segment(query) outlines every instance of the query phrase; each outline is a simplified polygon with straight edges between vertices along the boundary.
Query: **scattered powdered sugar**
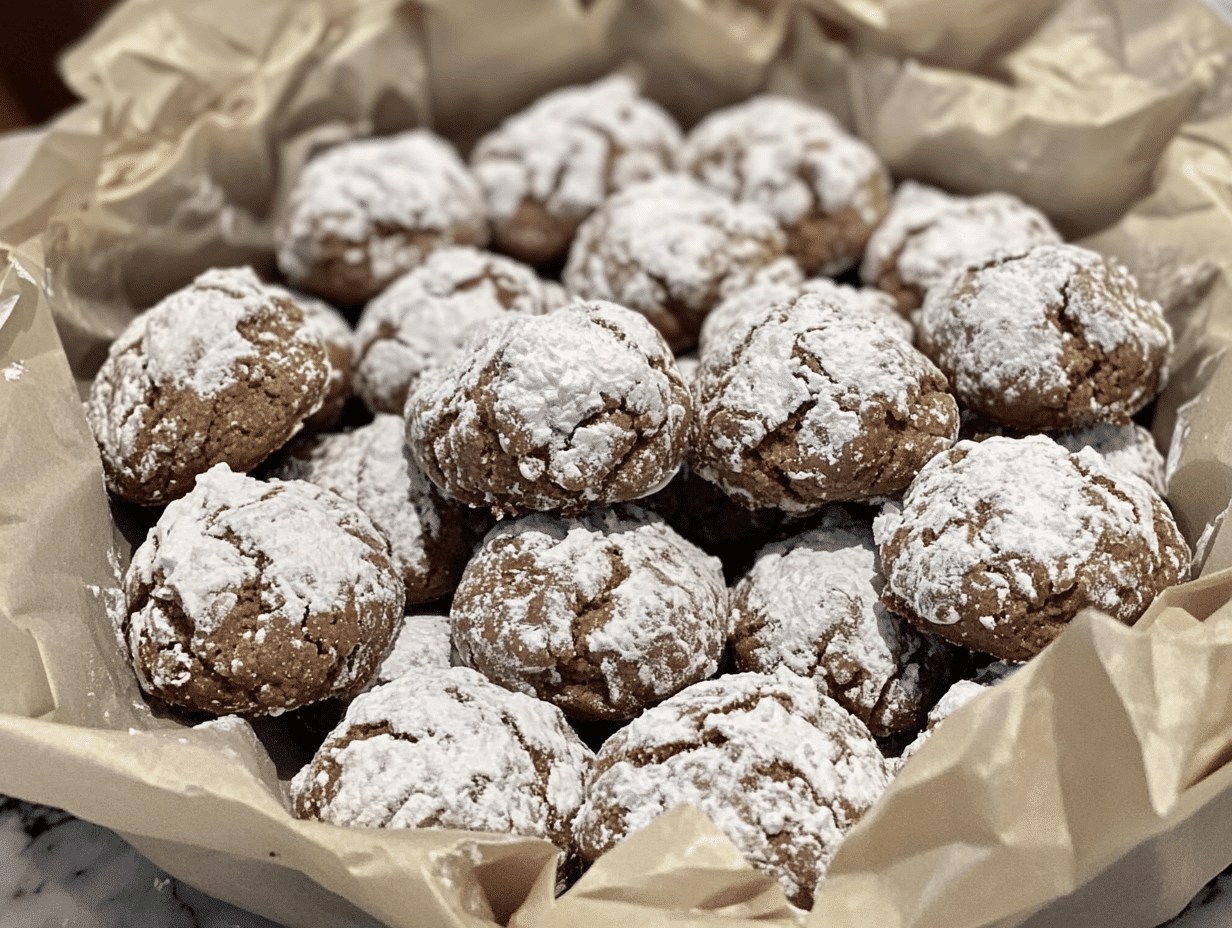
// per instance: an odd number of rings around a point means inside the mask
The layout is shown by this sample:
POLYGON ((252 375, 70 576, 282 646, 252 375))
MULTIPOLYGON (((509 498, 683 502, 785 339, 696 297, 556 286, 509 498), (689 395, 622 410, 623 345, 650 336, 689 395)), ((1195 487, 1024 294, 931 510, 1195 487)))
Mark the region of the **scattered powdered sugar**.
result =
POLYGON ((389 652, 384 658, 372 680, 370 687, 390 682, 407 674, 417 674, 432 668, 447 668, 452 666, 452 638, 450 618, 446 615, 406 615, 389 652))
POLYGON ((711 187, 736 201, 757 203, 785 225, 797 222, 819 204, 822 213, 832 214, 850 206, 866 224, 874 225, 882 216, 870 189, 870 179, 880 179, 881 190, 891 187, 888 173, 870 146, 850 134, 830 113, 789 98, 764 95, 707 115, 689 134, 680 155, 681 165, 711 187))
POLYGON ((1051 434, 1052 438, 1072 453, 1089 446, 1102 456, 1110 468, 1117 472, 1132 475, 1145 481, 1161 498, 1166 494, 1165 461, 1149 431, 1138 424, 1119 425, 1110 423, 1099 423, 1085 428, 1051 434))
POLYGON ((501 685, 551 700, 573 717, 623 719, 716 671, 729 627, 727 593, 720 562, 683 539, 659 517, 634 505, 615 509, 592 509, 573 520, 537 514, 497 524, 469 562, 452 603, 455 643, 464 661, 501 685))
POLYGON ((611 192, 671 169, 682 138, 679 128, 660 106, 641 96, 633 79, 617 74, 588 85, 569 87, 546 94, 525 110, 509 118, 477 143, 471 155, 471 166, 485 192, 490 216, 498 222, 512 218, 524 200, 534 200, 554 215, 580 220, 601 204, 611 192))
POLYGON ((395 230, 445 233, 457 226, 481 225, 485 215, 480 188, 450 143, 426 129, 416 129, 388 137, 347 141, 320 153, 305 164, 290 193, 278 234, 277 264, 292 282, 306 279, 323 253, 322 239, 327 236, 358 245, 374 241, 370 257, 373 277, 383 281, 399 271, 400 255, 379 248, 379 242, 395 230))
POLYGON ((787 241, 774 218, 753 204, 737 204, 684 174, 668 174, 629 187, 613 196, 579 227, 562 278, 567 290, 584 298, 611 300, 655 318, 667 312, 684 331, 678 338, 668 332, 668 340, 677 348, 687 347, 706 312, 725 294, 748 285, 757 271, 784 256, 787 241))
POLYGON ((594 756, 568 726, 559 710, 547 703, 501 689, 467 668, 442 668, 406 675, 358 696, 313 759, 292 781, 291 793, 297 816, 352 826, 402 828, 453 828, 548 838, 564 850, 571 846, 567 825, 583 798, 583 781, 594 756))
POLYGON ((1 369, 0 373, 7 382, 14 382, 18 381, 27 369, 25 364, 20 361, 15 361, 1 369))
POLYGON ((479 501, 498 508, 547 509, 632 498, 651 492, 673 475, 684 452, 684 435, 693 414, 689 396, 661 337, 643 317, 613 303, 579 302, 544 317, 505 313, 472 326, 450 361, 422 373, 407 403, 408 442, 418 462, 438 487, 474 505, 479 501), (495 485, 477 456, 507 455, 519 468, 508 485, 495 485), (638 481, 622 495, 611 495, 636 469, 638 481))
POLYGON ((585 803, 574 821, 574 831, 584 857, 591 860, 684 801, 705 811, 753 865, 776 876, 794 904, 805 908, 844 835, 890 784, 886 763, 864 725, 822 694, 811 683, 782 668, 774 674, 735 674, 694 685, 642 715, 608 739, 597 756, 585 803))
POLYGON ((885 564, 887 588, 929 622, 947 625, 960 622, 964 605, 958 594, 978 572, 981 586, 995 596, 996 608, 980 614, 995 622, 1012 600, 1036 604, 1073 587, 1082 571, 1090 603, 1113 615, 1121 614, 1127 587, 1138 580, 1096 557, 1102 546, 1132 544, 1145 550, 1156 563, 1176 569, 1177 548, 1171 542, 1165 551, 1155 530, 1162 503, 1146 484, 1132 477, 1115 477, 1097 453, 1087 447, 1073 455, 1046 436, 1019 439, 993 437, 979 443, 964 441, 924 466, 899 505, 886 506, 873 525, 885 564), (1031 576, 1041 570, 1048 588, 1039 589, 1031 576))
POLYGON ((469 246, 437 248, 423 264, 401 276, 365 306, 358 321, 355 337, 357 354, 355 391, 372 410, 402 414, 408 389, 423 370, 440 363, 454 351, 463 332, 473 324, 508 311, 538 316, 563 305, 566 300, 562 289, 540 279, 531 268, 519 262, 469 246))
MULTIPOLYGON (((228 656, 211 654, 227 634, 258 642, 276 623, 307 630, 315 620, 333 615, 350 601, 361 616, 383 612, 391 602, 400 613, 403 596, 397 576, 373 556, 384 550, 374 527, 362 512, 333 493, 301 481, 258 481, 218 464, 198 477, 194 490, 169 504, 144 543, 134 553, 125 582, 131 609, 127 641, 135 654, 144 642, 157 642, 167 653, 159 663, 176 667, 170 680, 144 680, 159 685, 175 685, 196 659, 225 667, 228 656), (249 618, 250 627, 234 627, 237 608, 249 603, 255 589, 260 604, 249 618), (187 637, 176 618, 187 623, 187 637)), ((358 682, 343 673, 336 681, 339 692, 358 682)), ((388 636, 377 636, 377 647, 384 649, 388 636)))
POLYGON ((1037 244, 1056 243, 1063 240, 1043 214, 1011 194, 997 192, 968 197, 952 195, 909 179, 896 188, 890 211, 869 240, 860 269, 861 280, 875 286, 892 265, 903 282, 925 292, 949 272, 977 263, 1000 251, 1023 251, 1037 244))
POLYGON ((733 648, 739 669, 766 673, 781 665, 818 683, 826 693, 862 720, 879 736, 917 728, 929 703, 941 694, 950 677, 948 645, 933 636, 924 636, 904 620, 890 613, 879 599, 883 582, 871 531, 837 507, 827 510, 824 525, 762 549, 750 571, 740 580, 732 594, 733 648))

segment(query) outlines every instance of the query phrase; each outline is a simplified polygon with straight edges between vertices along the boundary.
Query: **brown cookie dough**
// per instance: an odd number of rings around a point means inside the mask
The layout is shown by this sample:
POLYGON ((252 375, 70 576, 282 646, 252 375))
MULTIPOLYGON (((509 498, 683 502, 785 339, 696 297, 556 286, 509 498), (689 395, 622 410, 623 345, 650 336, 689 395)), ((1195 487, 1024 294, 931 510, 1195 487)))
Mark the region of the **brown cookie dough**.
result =
POLYGON ((896 325, 881 315, 858 311, 849 302, 819 293, 808 293, 744 316, 706 349, 696 383, 697 420, 690 462, 697 473, 749 507, 773 507, 796 513, 810 512, 831 501, 867 500, 899 493, 931 456, 952 445, 958 431, 958 408, 940 371, 903 339, 896 325))
POLYGON ((677 805, 687 802, 706 812, 753 866, 776 877, 792 903, 805 909, 812 905, 814 891, 844 836, 889 786, 890 774, 876 744, 862 723, 820 692, 813 683, 783 669, 772 675, 736 674, 696 684, 638 717, 606 741, 596 757, 585 800, 574 821, 573 830, 583 857, 590 862, 677 805))
POLYGON ((724 296, 750 284, 757 272, 785 255, 786 239, 773 217, 754 204, 737 204, 686 175, 668 174, 628 187, 611 197, 579 227, 562 278, 568 291, 586 299, 610 300, 644 314, 658 328, 674 351, 686 351, 694 345, 704 317, 724 296))
POLYGON ((275 235, 277 265, 291 284, 343 306, 359 305, 379 293, 392 279, 419 265, 434 248, 449 244, 485 245, 489 236, 481 189, 449 142, 422 128, 389 137, 352 140, 330 148, 307 161, 291 190, 275 235))
POLYGON ((579 224, 611 194, 637 182, 671 170, 681 141, 680 129, 661 107, 640 95, 636 83, 625 75, 613 75, 588 85, 568 87, 547 94, 479 140, 471 154, 469 163, 484 192, 496 247, 535 266, 565 255, 579 224))
POLYGON ((144 505, 163 504, 188 492, 197 476, 222 461, 238 472, 252 469, 299 430, 305 418, 319 409, 330 370, 323 344, 310 330, 298 305, 261 284, 249 267, 208 271, 136 318, 113 343, 90 391, 85 410, 101 454, 108 488, 119 497, 144 505))
POLYGON ((999 423, 1027 432, 1072 429, 1103 421, 1124 424, 1153 398, 1165 382, 1173 336, 1158 304, 1141 298, 1134 278, 1119 263, 1077 245, 1039 245, 1029 251, 1002 255, 952 275, 930 290, 915 318, 919 347, 946 375, 961 404, 999 423))
POLYGON ((761 549, 753 566, 732 591, 732 648, 739 670, 766 673, 783 666, 818 683, 824 692, 863 721, 877 738, 923 726, 928 709, 943 695, 954 673, 953 648, 941 638, 922 633, 905 620, 888 612, 879 598, 884 585, 871 530, 855 522, 841 507, 831 507, 823 524, 786 541, 761 549))
POLYGON ((270 290, 295 302, 302 311, 307 332, 318 337, 325 347, 329 371, 322 403, 319 409, 304 420, 304 429, 308 431, 322 431, 337 424, 346 402, 352 396, 353 368, 355 351, 354 340, 355 334, 345 316, 333 306, 311 295, 287 290, 277 285, 266 284, 270 290))
POLYGON ((543 317, 508 313, 471 327, 457 354, 421 375, 407 402, 407 442, 418 465, 443 492, 472 506, 489 506, 496 515, 556 510, 572 515, 592 504, 625 501, 651 493, 669 481, 683 458, 693 403, 664 341, 643 316, 614 304, 595 301, 576 303, 543 317))
POLYGON ((300 818, 358 827, 457 829, 545 838, 560 848, 563 873, 576 855, 569 825, 583 798, 583 783, 594 757, 553 705, 497 687, 467 668, 447 668, 406 675, 358 696, 312 759, 294 778, 289 789, 294 813, 300 818))
POLYGON ((1136 620, 1159 592, 1188 576, 1190 553, 1165 503, 1141 480, 1115 475, 1091 448, 1072 454, 1046 436, 1018 439, 993 437, 979 443, 963 441, 925 466, 899 504, 888 504, 873 525, 887 582, 882 595, 887 606, 927 631, 1006 660, 1027 660, 1053 640, 1082 608, 1094 607, 1127 624, 1136 620))
POLYGON ((433 252, 423 264, 403 275, 364 307, 356 328, 356 392, 372 411, 403 414, 408 388, 425 368, 437 365, 452 353, 460 336, 472 324, 507 311, 538 315, 563 306, 568 300, 560 285, 540 279, 531 268, 512 260, 469 246, 444 247, 433 252))
POLYGON ((362 690, 387 649, 403 610, 403 584, 389 561, 386 543, 359 508, 330 492, 302 481, 264 482, 231 471, 221 463, 200 476, 192 492, 169 505, 145 542, 136 550, 124 581, 129 615, 118 630, 143 689, 167 702, 196 711, 254 716, 279 713, 334 696, 350 697, 362 690))
POLYGON ((467 566, 450 608, 456 646, 463 661, 500 685, 550 701, 574 719, 621 721, 716 671, 728 633, 727 591, 720 563, 680 537, 662 519, 635 505, 610 509, 595 508, 572 520, 536 514, 499 524, 489 533, 467 566))
POLYGON ((754 203, 773 215, 787 234, 789 252, 807 274, 839 274, 857 263, 871 234, 888 212, 892 182, 887 170, 870 146, 849 133, 828 111, 782 96, 762 95, 707 115, 687 136, 680 157, 681 168, 735 201, 754 203))
POLYGON ((927 291, 950 272, 981 262, 1000 251, 1020 251, 1038 244, 1058 243, 1062 240, 1045 215, 1010 194, 1000 192, 960 197, 914 181, 904 181, 895 191, 887 217, 869 239, 860 268, 862 282, 889 292, 896 300, 900 311, 905 315, 921 304, 927 291))
POLYGON ((400 417, 381 413, 369 424, 344 433, 321 434, 293 442, 271 475, 279 478, 305 480, 325 488, 358 505, 389 544, 391 559, 406 583, 406 602, 414 604, 435 600, 453 591, 478 536, 473 532, 460 504, 442 497, 410 457, 404 438, 404 423, 400 417))

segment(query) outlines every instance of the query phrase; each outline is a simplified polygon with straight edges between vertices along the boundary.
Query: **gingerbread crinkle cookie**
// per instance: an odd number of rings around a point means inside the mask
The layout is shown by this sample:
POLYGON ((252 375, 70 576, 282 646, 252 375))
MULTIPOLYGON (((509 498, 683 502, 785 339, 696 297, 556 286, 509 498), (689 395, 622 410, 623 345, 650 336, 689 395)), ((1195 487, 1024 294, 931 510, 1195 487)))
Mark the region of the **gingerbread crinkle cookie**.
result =
POLYGON ((572 515, 595 503, 613 503, 650 494, 670 480, 683 458, 693 403, 665 342, 643 316, 612 303, 594 301, 576 303, 545 316, 505 314, 474 326, 448 362, 422 373, 406 404, 407 441, 418 464, 443 492, 472 506, 488 506, 496 515, 555 510, 572 515))
POLYGON ((1041 245, 1024 252, 1004 254, 950 276, 930 291, 915 318, 920 347, 946 375, 961 404, 997 422, 1024 431, 1051 431, 1077 428, 1100 422, 1125 424, 1163 388, 1172 349, 1171 331, 1158 304, 1143 298, 1128 271, 1114 260, 1076 245, 1041 245))
POLYGON ((1090 447, 1073 454, 1045 436, 1018 439, 993 437, 979 443, 964 441, 926 464, 899 504, 888 504, 873 525, 886 578, 883 599, 889 608, 927 631, 1006 660, 1027 660, 1053 640, 1082 608, 1094 607, 1127 624, 1138 618, 1157 594, 1187 576, 1191 554, 1165 503, 1140 479, 1115 474, 1090 447))
POLYGON ((471 153, 471 167, 484 192, 497 248, 536 266, 565 254, 579 224, 611 194, 632 184, 673 169, 681 138, 679 127, 660 106, 641 96, 634 81, 625 75, 613 75, 588 85, 568 87, 546 94, 525 110, 508 118, 500 127, 480 139, 471 153))
POLYGON ((199 477, 192 492, 168 506, 147 539, 135 552, 124 582, 129 614, 119 630, 142 688, 171 704, 215 714, 273 715, 333 696, 351 697, 364 687, 387 649, 404 607, 403 583, 389 560, 386 543, 359 508, 328 491, 302 481, 258 481, 218 464, 199 477))
POLYGON ((728 599, 721 563, 683 539, 660 518, 639 507, 630 505, 607 509, 594 508, 571 520, 536 514, 500 523, 485 539, 468 564, 454 598, 451 613, 455 644, 464 662, 500 685, 551 701, 574 719, 622 721, 716 671, 728 634, 728 599))
POLYGON ((710 187, 739 202, 755 203, 774 216, 787 234, 788 250, 807 274, 839 274, 857 262, 870 236, 889 210, 891 179, 885 167, 869 145, 849 133, 829 112, 787 97, 762 95, 708 115, 689 133, 681 152, 681 166, 710 187))
POLYGON ((440 363, 452 353, 461 334, 473 323, 507 312, 539 315, 560 307, 568 301, 563 289, 556 283, 540 279, 532 269, 513 260, 468 246, 438 248, 418 267, 401 276, 363 308, 356 330, 356 392, 373 412, 403 413, 409 388, 423 370, 440 363))
POLYGON ((415 129, 393 136, 346 141, 322 152, 305 163, 289 194, 276 235, 276 263, 291 284, 343 306, 358 305, 380 292, 393 278, 418 265, 436 248, 448 244, 487 244, 488 229, 481 189, 450 143, 426 129, 415 129))
POLYGON ((754 204, 737 204, 684 174, 667 174, 630 186, 611 197, 579 227, 561 280, 570 292, 585 299, 610 300, 645 314, 677 353, 693 347, 704 317, 723 297, 752 283, 757 272, 785 255, 786 239, 773 217, 754 204))
POLYGON ((959 422, 958 409, 941 372, 903 338, 897 326, 881 315, 851 310, 843 301, 821 293, 809 292, 745 315, 725 329, 722 338, 708 343, 695 384, 698 413, 690 461, 697 473, 749 507, 772 507, 795 513, 814 511, 829 501, 858 501, 896 494, 906 487, 923 464, 955 441, 959 422))
POLYGON ((306 332, 320 339, 325 348, 329 371, 323 400, 319 409, 303 421, 306 431, 318 431, 330 428, 337 424, 345 404, 352 394, 355 334, 345 316, 337 309, 324 301, 307 294, 291 291, 273 284, 265 284, 270 290, 295 302, 302 310, 306 332))
POLYGON ((224 461, 235 471, 249 471, 301 429, 303 421, 320 407, 330 370, 323 342, 305 325, 303 312, 294 302, 263 285, 249 267, 208 271, 135 318, 114 342, 90 390, 85 412, 101 454, 108 488, 119 497, 144 505, 160 505, 189 492, 197 475, 224 461))

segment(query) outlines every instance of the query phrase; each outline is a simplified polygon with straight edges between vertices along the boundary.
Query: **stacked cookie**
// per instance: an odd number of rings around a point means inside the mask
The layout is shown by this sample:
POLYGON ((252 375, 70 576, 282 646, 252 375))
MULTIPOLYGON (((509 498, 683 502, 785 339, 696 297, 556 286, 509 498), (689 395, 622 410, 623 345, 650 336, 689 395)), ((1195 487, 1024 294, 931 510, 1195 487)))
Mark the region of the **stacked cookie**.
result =
POLYGON ((480 140, 467 163, 428 130, 337 145, 308 162, 278 229, 277 264, 294 291, 261 282, 249 269, 212 270, 140 317, 114 345, 87 404, 112 492, 158 516, 128 575, 129 614, 119 631, 150 699, 194 712, 274 715, 334 699, 346 712, 291 785, 296 814, 354 826, 465 828, 545 837, 559 847, 559 883, 682 800, 698 805, 803 908, 845 834, 887 785, 905 746, 916 744, 989 662, 1029 660, 1087 605, 1132 623, 1159 590, 1184 578, 1189 554, 1159 494, 1157 454, 1131 421, 1162 386, 1172 345, 1167 325, 1120 265, 1062 241, 1043 215, 1004 193, 963 198, 908 181, 895 190, 877 155, 820 109, 767 95, 710 115, 687 134, 623 76, 551 93, 480 140))

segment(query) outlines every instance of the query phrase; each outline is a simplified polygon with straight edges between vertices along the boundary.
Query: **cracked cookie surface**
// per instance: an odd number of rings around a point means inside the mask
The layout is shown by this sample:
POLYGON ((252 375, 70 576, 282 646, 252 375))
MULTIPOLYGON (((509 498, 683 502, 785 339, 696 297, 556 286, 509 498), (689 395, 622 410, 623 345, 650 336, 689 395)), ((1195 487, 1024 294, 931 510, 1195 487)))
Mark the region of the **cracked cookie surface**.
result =
POLYGON ((582 799, 584 778, 594 757, 553 705, 495 686, 473 670, 460 668, 428 668, 396 679, 357 697, 313 758, 292 780, 290 793, 296 816, 349 826, 397 828, 447 828, 546 838, 560 848, 564 873, 575 854, 569 824, 582 799))
POLYGON ((219 464, 202 475, 191 493, 169 505, 145 542, 135 552, 124 582, 129 614, 119 630, 142 688, 167 702, 193 710, 218 714, 263 715, 285 711, 333 696, 351 696, 360 690, 377 668, 402 614, 404 595, 402 579, 390 564, 387 545, 361 510, 331 492, 302 481, 257 481, 219 464))
POLYGON ((810 512, 831 501, 856 501, 891 495, 903 490, 927 460, 953 443, 959 426, 958 408, 940 371, 902 337, 900 328, 883 314, 870 312, 845 299, 835 287, 832 294, 809 292, 738 317, 707 345, 696 380, 697 421, 690 461, 697 473, 749 507, 772 507, 795 513, 810 512))
POLYGON ((953 651, 943 639, 922 633, 904 619, 889 612, 880 600, 883 583, 871 529, 854 521, 840 506, 827 509, 824 524, 780 543, 769 544, 759 552, 753 566, 732 591, 732 649, 739 670, 766 673, 782 666, 818 682, 824 692, 859 718, 878 738, 921 727, 931 705, 944 693, 952 678, 953 651))
POLYGON ((324 345, 306 324, 300 307, 263 285, 249 267, 209 271, 134 319, 110 347, 107 358, 91 386, 85 412, 100 450, 108 488, 119 497, 144 505, 163 504, 188 492, 197 476, 222 461, 238 472, 252 469, 299 430, 304 419, 320 408, 330 369, 324 345))
POLYGON ((680 155, 682 169, 734 201, 754 203, 773 215, 787 235, 789 253, 807 274, 837 275, 857 263, 871 234, 889 210, 891 179, 886 168, 869 145, 849 133, 829 112, 787 97, 762 95, 707 115, 687 136, 680 155))
POLYGON ((1190 552, 1165 503, 1143 480, 1115 473, 1091 447, 1073 454, 1044 435, 1019 439, 993 437, 978 443, 964 440, 926 465, 899 504, 888 504, 873 523, 886 580, 882 598, 888 607, 929 632, 1005 660, 1025 661, 1051 642, 1081 609, 1091 606, 1127 624, 1138 618, 1157 594, 1188 575, 1190 552))
POLYGON ((752 283, 757 272, 785 256, 786 238, 773 217, 755 204, 737 204, 685 174, 668 174, 630 186, 612 196, 579 227, 561 279, 569 291, 585 299, 610 300, 646 315, 677 353, 695 345, 703 319, 723 297, 752 283))
POLYGON ((680 129, 662 107, 640 95, 636 83, 625 75, 614 75, 588 85, 569 87, 546 94, 525 110, 508 118, 500 127, 478 140, 469 161, 484 192, 496 247, 535 266, 564 255, 580 223, 613 192, 672 169, 681 140, 680 129))
POLYGON ((275 236, 277 266, 293 285, 345 307, 360 304, 379 293, 395 277, 420 264, 433 249, 449 244, 487 244, 488 228, 480 187, 449 142, 426 129, 416 129, 393 136, 346 141, 322 152, 305 163, 291 190, 275 236))
POLYGON ((462 333, 476 322, 510 311, 538 316, 564 305, 568 300, 560 285, 540 279, 531 268, 511 259, 466 246, 439 248, 420 266, 404 274, 364 307, 356 328, 356 391, 371 411, 402 415, 408 391, 421 372, 444 361, 453 351, 462 333))
POLYGON ((566 514, 578 513, 593 503, 614 503, 648 495, 668 482, 683 459, 693 402, 663 339, 642 316, 615 304, 594 301, 576 303, 545 316, 504 314, 471 327, 458 351, 445 363, 422 373, 406 404, 407 442, 418 465, 443 492, 472 506, 489 506, 496 515, 558 510, 566 514))
POLYGON ((453 601, 451 613, 455 645, 464 661, 501 685, 557 704, 570 718, 621 721, 716 671, 729 629, 727 591, 720 562, 683 539, 660 518, 636 505, 592 510, 572 520, 537 514, 499 524, 485 539, 468 564, 453 601))
POLYGON ((842 839, 889 785, 890 775, 877 745, 863 724, 835 702, 820 694, 814 683, 783 669, 771 674, 737 673, 694 685, 646 712, 610 737, 598 752, 584 802, 573 824, 582 856, 590 862, 683 801, 705 811, 753 866, 775 876, 794 905, 810 908, 815 889, 842 839))
POLYGON ((919 346, 946 375, 961 404, 1001 424, 1024 431, 1049 431, 1078 428, 1100 422, 1128 424, 1131 416, 1147 404, 1164 385, 1173 340, 1159 304, 1142 298, 1131 274, 1116 261, 1075 245, 1038 245, 1025 252, 1002 255, 948 277, 930 291, 916 317, 919 346))

